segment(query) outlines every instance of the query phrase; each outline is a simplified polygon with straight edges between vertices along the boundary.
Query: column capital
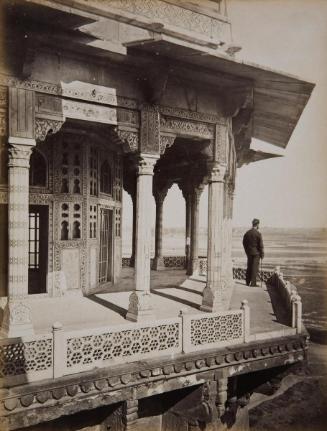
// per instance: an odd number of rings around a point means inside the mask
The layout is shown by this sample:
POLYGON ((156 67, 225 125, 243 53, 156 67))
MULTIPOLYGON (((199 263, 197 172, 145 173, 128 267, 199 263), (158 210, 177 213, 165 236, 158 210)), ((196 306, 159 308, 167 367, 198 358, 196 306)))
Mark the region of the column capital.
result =
POLYGON ((8 163, 8 167, 20 167, 29 168, 30 154, 31 156, 32 149, 36 144, 34 139, 18 138, 13 137, 9 137, 8 142, 9 146, 8 151, 9 158, 8 163))
POLYGON ((208 165, 208 172, 209 170, 208 181, 211 182, 224 182, 225 175, 226 171, 226 166, 218 163, 216 162, 209 162, 208 165))
POLYGON ((159 157, 157 156, 146 154, 141 154, 138 162, 138 166, 137 169, 138 175, 153 175, 153 173, 154 167, 159 157))

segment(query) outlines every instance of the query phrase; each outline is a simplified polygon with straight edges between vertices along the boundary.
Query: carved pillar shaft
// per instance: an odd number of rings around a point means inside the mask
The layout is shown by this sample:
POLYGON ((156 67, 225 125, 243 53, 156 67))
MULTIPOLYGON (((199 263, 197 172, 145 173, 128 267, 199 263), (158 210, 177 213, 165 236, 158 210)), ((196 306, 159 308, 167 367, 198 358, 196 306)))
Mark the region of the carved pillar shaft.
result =
POLYGON ((152 310, 150 302, 150 262, 151 240, 151 225, 149 222, 149 209, 151 208, 152 194, 153 170, 157 157, 155 156, 147 155, 142 157, 141 161, 139 165, 137 183, 136 227, 135 270, 135 283, 136 291, 131 294, 129 308, 126 318, 129 320, 135 321, 152 316, 152 310))
POLYGON ((190 275, 194 274, 198 269, 199 259, 198 243, 199 229, 199 204, 202 191, 202 188, 195 188, 192 194, 191 205, 191 236, 190 253, 190 257, 188 267, 187 274, 190 275))
POLYGON ((203 300, 201 308, 204 311, 217 311, 223 309, 223 275, 224 269, 223 267, 224 259, 224 181, 225 167, 215 163, 212 167, 208 188, 208 234, 207 263, 207 284, 203 292, 203 300))
POLYGON ((136 239, 136 195, 135 193, 132 197, 133 212, 132 231, 132 252, 130 262, 130 266, 133 267, 134 267, 135 263, 135 259, 136 239))
POLYGON ((166 194, 164 193, 159 193, 155 194, 156 210, 155 238, 155 253, 153 265, 154 270, 164 269, 164 265, 162 247, 163 223, 163 205, 166 194))
POLYGON ((190 252, 191 232, 191 221, 192 211, 191 213, 192 208, 191 203, 191 195, 190 193, 186 193, 184 197, 185 197, 186 217, 185 238, 185 268, 188 268, 188 264, 190 260, 190 252))
POLYGON ((29 222, 29 161, 32 148, 35 144, 34 139, 20 138, 9 138, 9 151, 8 174, 9 185, 8 194, 8 235, 9 243, 8 256, 9 260, 8 269, 8 299, 4 314, 2 329, 3 334, 9 337, 25 335, 33 332, 31 323, 30 310, 26 302, 28 291, 28 258, 29 222))

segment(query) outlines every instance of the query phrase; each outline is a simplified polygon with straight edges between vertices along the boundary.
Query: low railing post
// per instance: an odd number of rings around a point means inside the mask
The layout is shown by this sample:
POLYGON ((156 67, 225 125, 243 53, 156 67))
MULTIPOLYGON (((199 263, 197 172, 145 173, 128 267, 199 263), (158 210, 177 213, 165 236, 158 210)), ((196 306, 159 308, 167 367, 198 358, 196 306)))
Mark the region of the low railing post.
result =
POLYGON ((295 322, 296 326, 296 330, 297 334, 301 333, 302 329, 302 303, 301 298, 299 295, 295 295, 297 296, 294 296, 294 300, 296 313, 295 322))
POLYGON ((244 343, 249 342, 250 336, 250 309, 247 300, 243 300, 241 304, 241 308, 243 311, 243 318, 244 336, 244 343))
POLYGON ((64 374, 66 358, 66 354, 65 349, 63 333, 63 326, 60 322, 56 322, 52 324, 53 340, 53 378, 62 377, 64 374))

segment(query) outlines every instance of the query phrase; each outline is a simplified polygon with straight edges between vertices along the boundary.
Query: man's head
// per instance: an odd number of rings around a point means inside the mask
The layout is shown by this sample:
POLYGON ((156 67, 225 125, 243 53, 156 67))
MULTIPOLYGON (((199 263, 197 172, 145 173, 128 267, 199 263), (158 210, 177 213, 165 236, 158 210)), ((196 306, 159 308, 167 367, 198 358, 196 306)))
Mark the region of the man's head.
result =
POLYGON ((259 227, 259 223, 260 223, 259 219, 254 218, 252 222, 252 224, 253 228, 254 228, 258 229, 259 227))

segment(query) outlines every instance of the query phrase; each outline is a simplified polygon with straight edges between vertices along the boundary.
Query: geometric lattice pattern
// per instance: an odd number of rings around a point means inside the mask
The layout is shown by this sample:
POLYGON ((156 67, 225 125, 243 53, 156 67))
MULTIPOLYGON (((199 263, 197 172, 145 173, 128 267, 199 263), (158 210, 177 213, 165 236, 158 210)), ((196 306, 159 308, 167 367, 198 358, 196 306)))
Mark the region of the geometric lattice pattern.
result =
POLYGON ((126 358, 142 354, 147 354, 153 352, 158 352, 179 347, 179 323, 169 323, 160 325, 153 327, 147 327, 116 332, 111 332, 102 334, 71 338, 67 339, 67 367, 78 365, 92 364, 94 362, 112 359, 126 358))
MULTIPOLYGON (((246 268, 236 267, 234 267, 233 270, 233 278, 237 280, 245 280, 246 278, 246 268)), ((263 270, 265 271, 259 271, 258 273, 258 279, 264 282, 268 282, 266 281, 271 278, 271 277, 274 273, 275 272, 271 271, 263 270)))
POLYGON ((52 339, 42 339, 39 340, 0 345, 0 377, 13 376, 24 374, 28 372, 34 372, 46 370, 52 367, 52 359, 53 355, 52 348, 52 339))
POLYGON ((164 265, 165 267, 174 268, 179 268, 179 267, 183 268, 185 265, 185 256, 164 256, 164 265))
POLYGON ((197 346, 219 342, 235 340, 242 337, 243 333, 243 314, 241 310, 239 313, 235 314, 221 315, 210 317, 205 317, 191 320, 191 345, 197 346))

